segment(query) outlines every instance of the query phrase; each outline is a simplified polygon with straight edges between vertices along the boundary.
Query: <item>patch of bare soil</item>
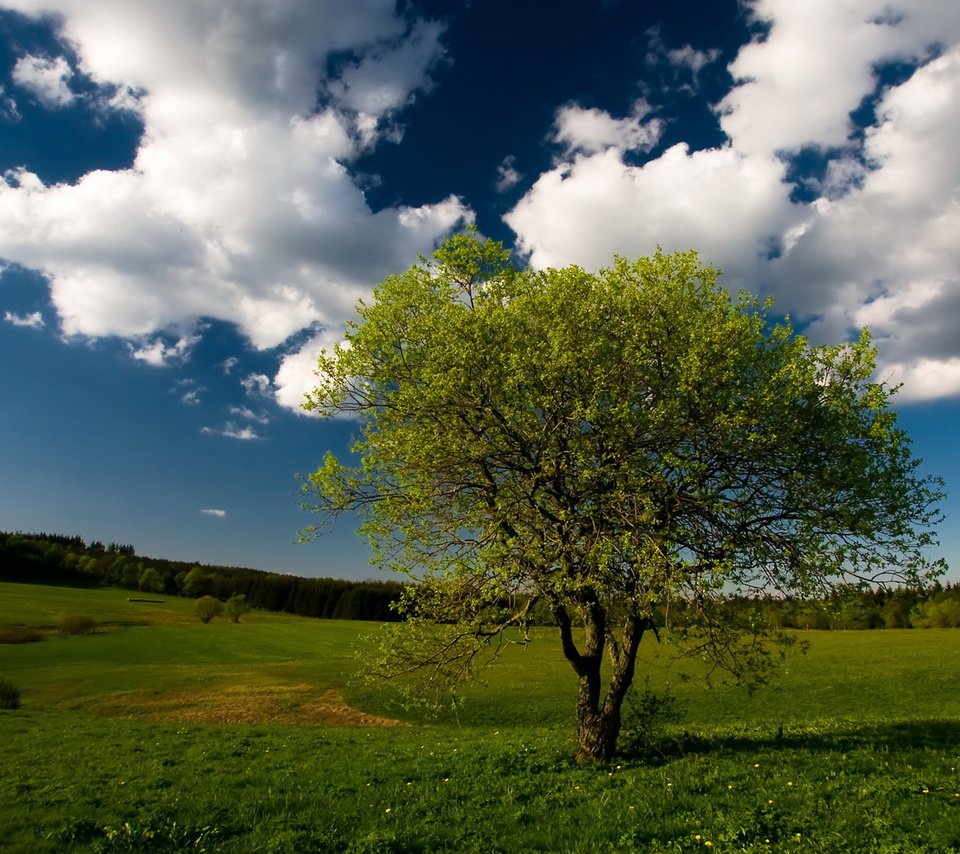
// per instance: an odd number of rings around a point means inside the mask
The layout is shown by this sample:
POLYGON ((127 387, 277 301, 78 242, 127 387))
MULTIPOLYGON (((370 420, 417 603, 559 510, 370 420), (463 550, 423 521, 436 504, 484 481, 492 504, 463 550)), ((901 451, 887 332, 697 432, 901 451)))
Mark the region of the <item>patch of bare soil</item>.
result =
POLYGON ((117 696, 98 704, 97 711, 107 716, 130 717, 162 721, 216 724, 253 724, 278 723, 317 726, 407 726, 405 722, 363 712, 348 705, 339 691, 331 689, 323 690, 305 685, 251 687, 238 685, 220 686, 214 689, 184 692, 135 692, 117 696))

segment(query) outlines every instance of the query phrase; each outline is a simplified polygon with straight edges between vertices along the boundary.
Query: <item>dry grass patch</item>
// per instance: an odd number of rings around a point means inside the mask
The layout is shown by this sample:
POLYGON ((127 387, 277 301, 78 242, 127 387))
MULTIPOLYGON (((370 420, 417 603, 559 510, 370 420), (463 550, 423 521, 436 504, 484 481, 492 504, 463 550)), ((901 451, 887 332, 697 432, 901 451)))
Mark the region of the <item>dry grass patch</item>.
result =
POLYGON ((127 692, 113 696, 97 704, 95 710, 102 715, 172 722, 183 722, 209 724, 259 724, 276 723, 315 726, 408 726, 405 722, 360 711, 347 703, 338 689, 322 689, 306 684, 278 686, 223 685, 204 690, 168 692, 127 692))

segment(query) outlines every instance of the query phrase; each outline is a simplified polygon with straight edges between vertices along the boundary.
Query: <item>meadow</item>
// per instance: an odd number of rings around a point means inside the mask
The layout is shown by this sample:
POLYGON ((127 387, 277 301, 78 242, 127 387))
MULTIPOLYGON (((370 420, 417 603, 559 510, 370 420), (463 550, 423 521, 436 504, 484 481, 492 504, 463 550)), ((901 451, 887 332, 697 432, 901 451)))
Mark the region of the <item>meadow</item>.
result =
POLYGON ((95 851, 355 852, 850 851, 960 851, 960 632, 953 630, 802 631, 810 651, 789 659, 776 680, 751 694, 733 685, 704 686, 696 662, 676 659, 668 645, 642 647, 638 678, 655 692, 674 696, 678 719, 666 727, 660 749, 591 768, 574 764, 573 704, 575 681, 551 632, 537 629, 529 646, 510 646, 487 682, 470 688, 462 708, 433 720, 400 706, 391 687, 361 687, 350 681, 374 625, 253 612, 236 624, 221 619, 204 626, 192 613, 193 601, 167 597, 162 604, 129 602, 127 591, 0 583, 0 627, 33 626, 44 641, 0 646, 0 675, 22 689, 22 709, 0 711, 0 852, 95 851), (100 625, 94 634, 61 636, 54 628, 68 614, 87 614, 100 625))

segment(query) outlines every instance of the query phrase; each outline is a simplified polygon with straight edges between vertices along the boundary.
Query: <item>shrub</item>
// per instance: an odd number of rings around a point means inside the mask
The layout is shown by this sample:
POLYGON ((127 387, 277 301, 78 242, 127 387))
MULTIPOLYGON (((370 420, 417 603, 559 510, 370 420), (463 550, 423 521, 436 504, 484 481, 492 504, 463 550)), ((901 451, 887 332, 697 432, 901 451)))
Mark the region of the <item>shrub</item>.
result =
POLYGON ((676 707, 676 697, 669 693, 659 695, 651 691, 648 678, 643 689, 638 693, 632 691, 627 695, 619 744, 621 751, 628 754, 641 755, 649 755, 655 752, 659 753, 666 724, 679 722, 681 716, 676 707))
POLYGON ((207 595, 198 599, 195 607, 195 611, 202 623, 208 623, 215 617, 220 615, 223 610, 223 603, 211 596, 207 595))
POLYGON ((20 691, 12 682, 0 677, 0 709, 19 709, 21 705, 20 691))
POLYGON ((25 626, 14 626, 10 627, 0 628, 0 644, 14 644, 38 642, 43 640, 43 635, 35 629, 25 626))
POLYGON ((91 634, 97 630, 98 625, 94 619, 86 615, 75 614, 73 615, 66 615, 61 618, 58 624, 58 629, 61 635, 78 635, 91 634))

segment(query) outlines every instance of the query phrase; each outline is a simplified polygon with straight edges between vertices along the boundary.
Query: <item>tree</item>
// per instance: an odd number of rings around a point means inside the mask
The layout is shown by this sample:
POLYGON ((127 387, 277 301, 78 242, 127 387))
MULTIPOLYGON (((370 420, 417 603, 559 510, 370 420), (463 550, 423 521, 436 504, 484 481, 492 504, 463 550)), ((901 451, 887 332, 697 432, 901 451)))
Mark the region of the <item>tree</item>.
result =
POLYGON ((195 605, 195 612, 202 623, 207 624, 215 617, 220 615, 223 611, 223 604, 220 600, 208 595, 198 598, 195 605))
POLYGON ((756 637, 764 621, 743 625, 725 599, 764 589, 799 596, 828 591, 833 583, 921 582, 943 570, 928 554, 936 542, 940 482, 921 475, 888 403, 895 389, 871 382, 875 357, 867 335, 838 346, 812 346, 750 295, 734 298, 718 285, 718 273, 688 252, 615 262, 594 275, 576 267, 540 271, 515 269, 502 245, 467 234, 451 238, 432 258, 384 281, 347 329, 345 343, 322 355, 306 409, 357 418, 356 465, 331 454, 303 485, 306 506, 329 519, 356 511, 381 563, 413 578, 402 599, 406 634, 387 653, 392 671, 418 671, 435 686, 467 675, 509 627, 522 625, 531 607, 547 604, 557 624, 564 654, 577 675, 578 758, 606 760, 615 752, 623 700, 634 678, 639 645, 671 603, 684 612, 688 651, 710 655, 715 665, 743 678, 761 677, 769 649, 756 637), (606 684, 600 667, 606 652, 611 662, 606 684))
POLYGON ((137 585, 139 590, 146 592, 153 592, 158 593, 163 591, 164 587, 164 580, 156 568, 151 566, 143 567, 141 563, 141 570, 137 585))
POLYGON ((241 616, 249 611, 250 607, 244 594, 233 594, 227 601, 225 607, 225 612, 234 623, 238 623, 241 616))

